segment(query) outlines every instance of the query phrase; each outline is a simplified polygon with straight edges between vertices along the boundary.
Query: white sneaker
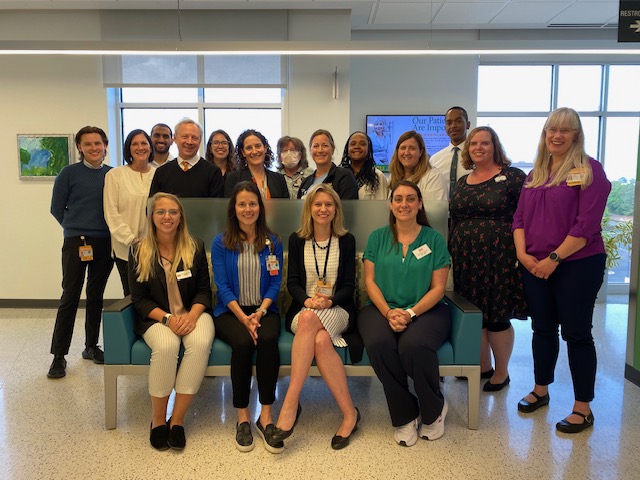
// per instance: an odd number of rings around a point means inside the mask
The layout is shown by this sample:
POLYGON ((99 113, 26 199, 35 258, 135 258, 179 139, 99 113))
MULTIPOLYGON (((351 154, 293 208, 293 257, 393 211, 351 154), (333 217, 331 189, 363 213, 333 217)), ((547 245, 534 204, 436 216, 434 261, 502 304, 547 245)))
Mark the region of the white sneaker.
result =
POLYGON ((431 424, 427 425, 423 424, 420 429, 420 436, 424 439, 432 441, 438 439, 442 437, 444 433, 444 428, 445 418, 447 414, 448 410, 448 404, 445 398, 443 409, 437 420, 431 424))
POLYGON ((409 447, 413 446, 417 441, 418 437, 417 433, 418 425, 419 418, 417 418, 405 425, 396 428, 394 434, 394 438, 397 443, 402 446, 409 447))

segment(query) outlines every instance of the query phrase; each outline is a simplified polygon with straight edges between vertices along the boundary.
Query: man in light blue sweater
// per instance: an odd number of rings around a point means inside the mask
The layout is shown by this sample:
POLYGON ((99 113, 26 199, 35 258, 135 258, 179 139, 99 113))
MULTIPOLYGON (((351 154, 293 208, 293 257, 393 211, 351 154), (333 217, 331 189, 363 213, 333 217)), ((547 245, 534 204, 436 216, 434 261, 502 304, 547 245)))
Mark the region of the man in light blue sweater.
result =
POLYGON ((86 272, 88 267, 86 295, 85 346, 82 357, 98 364, 104 363, 104 355, 98 344, 104 291, 113 265, 109 230, 104 218, 103 201, 104 176, 111 167, 103 164, 108 140, 104 131, 97 127, 85 126, 76 134, 75 140, 81 161, 63 168, 55 180, 51 204, 51 213, 64 229, 64 239, 62 251, 63 291, 58 310, 52 340, 51 353, 55 356, 48 372, 48 378, 63 378, 66 374, 66 356, 70 347, 76 315, 86 272))

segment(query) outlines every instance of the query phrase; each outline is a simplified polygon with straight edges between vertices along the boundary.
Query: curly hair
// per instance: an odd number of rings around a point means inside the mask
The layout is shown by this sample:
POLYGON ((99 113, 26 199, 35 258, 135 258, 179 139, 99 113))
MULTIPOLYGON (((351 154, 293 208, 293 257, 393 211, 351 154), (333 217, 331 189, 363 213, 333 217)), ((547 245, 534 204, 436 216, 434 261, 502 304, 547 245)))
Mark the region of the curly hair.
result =
POLYGON ((371 139, 365 132, 359 131, 355 131, 349 136, 345 145, 340 166, 351 170, 354 174, 359 189, 365 185, 370 185, 372 193, 376 193, 379 187, 379 179, 375 171, 375 162, 373 154, 373 148, 371 139), (348 153, 350 140, 356 135, 361 135, 365 137, 367 142, 367 154, 359 172, 355 172, 352 166, 352 161, 348 153))
POLYGON ((274 160, 273 152, 265 136, 258 131, 249 128, 241 133, 236 142, 235 152, 236 156, 236 161, 239 169, 247 168, 247 160, 244 154, 244 143, 247 137, 252 136, 256 136, 261 141, 265 148, 265 154, 264 165, 266 169, 269 169, 274 160))

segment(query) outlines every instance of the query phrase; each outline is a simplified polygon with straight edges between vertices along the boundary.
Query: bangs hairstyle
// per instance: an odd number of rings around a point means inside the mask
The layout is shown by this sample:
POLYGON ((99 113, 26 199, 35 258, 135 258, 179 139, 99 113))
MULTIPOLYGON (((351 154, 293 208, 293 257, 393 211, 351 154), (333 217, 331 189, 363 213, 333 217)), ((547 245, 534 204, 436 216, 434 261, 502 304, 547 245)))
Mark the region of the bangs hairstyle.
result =
POLYGON ((210 163, 215 164, 214 160, 214 156, 211 150, 215 135, 219 134, 223 135, 228 143, 228 152, 227 156, 225 160, 226 168, 226 173, 231 172, 237 170, 237 165, 235 161, 235 155, 233 142, 227 132, 221 129, 219 129, 212 132, 209 137, 207 142, 206 147, 205 157, 210 163))
POLYGON ((256 253, 263 250, 267 244, 267 238, 276 236, 268 227, 266 223, 266 214, 264 204, 257 185, 249 181, 243 181, 236 184, 228 203, 226 228, 224 233, 223 240, 225 247, 230 250, 243 251, 243 244, 247 239, 246 233, 240 227, 236 212, 236 201, 238 194, 244 191, 252 193, 256 196, 259 207, 259 214, 255 226, 256 238, 254 244, 254 249, 256 253))
POLYGON ((331 224, 331 231, 333 236, 341 237, 349 231, 344 226, 344 216, 340 198, 331 185, 320 183, 311 188, 304 199, 301 217, 301 226, 296 232, 299 238, 309 240, 314 237, 314 227, 311 212, 312 205, 318 193, 326 193, 332 197, 335 207, 335 214, 331 224))
POLYGON ((123 158, 127 164, 131 164, 132 162, 131 146, 134 137, 140 134, 144 135, 149 145, 150 154, 148 160, 149 163, 153 161, 154 153, 151 138, 144 130, 140 129, 135 129, 129 133, 125 141, 123 148, 123 158))
POLYGON ((299 169, 305 169, 309 167, 307 155, 307 150, 303 142, 298 137, 283 136, 278 140, 277 145, 277 149, 275 163, 275 167, 279 170, 283 168, 280 160, 280 156, 283 150, 289 142, 293 143, 295 149, 299 151, 301 156, 298 166, 299 169))
MULTIPOLYGON (((408 180, 401 180, 392 188, 390 196, 390 205, 393 201, 393 198, 396 191, 399 187, 404 186, 411 188, 415 191, 419 201, 422 202, 422 206, 418 211, 416 218, 416 222, 420 225, 430 227, 426 214, 423 198, 420 190, 416 184, 408 180)), ((398 240, 396 221, 397 221, 395 216, 390 208, 389 220, 389 224, 393 237, 393 242, 390 248, 396 247, 396 249, 400 247, 398 240)))
POLYGON ((492 143, 494 149, 493 160, 494 163, 502 168, 511 166, 511 161, 508 159, 497 134, 490 126, 481 126, 473 129, 468 135, 463 147, 461 165, 467 170, 475 169, 475 165, 471 159, 469 153, 469 146, 471 141, 476 134, 480 132, 488 132, 490 135, 492 143))
POLYGON ((375 162, 373 154, 373 148, 371 139, 365 132, 359 131, 355 131, 348 138, 344 148, 341 164, 340 166, 351 170, 354 174, 359 189, 360 188, 365 185, 369 185, 373 194, 377 193, 379 186, 379 179, 375 171, 375 162), (352 165, 352 161, 348 154, 350 141, 356 135, 362 135, 366 139, 367 145, 367 154, 361 167, 359 172, 356 174, 353 169, 352 165))
POLYGON ((152 196, 148 204, 147 223, 147 231, 134 251, 134 255, 137 265, 136 272, 138 276, 137 281, 141 283, 147 281, 155 272, 154 266, 161 261, 157 237, 157 230, 153 220, 154 212, 157 202, 162 199, 167 199, 176 203, 180 214, 180 220, 174 241, 175 252, 170 271, 170 281, 176 281, 176 273, 179 266, 185 269, 189 269, 193 266, 193 262, 196 250, 196 243, 189 233, 187 225, 187 221, 182 204, 176 196, 168 193, 158 192, 152 196))
POLYGON ((106 134, 103 129, 93 126, 85 126, 78 131, 75 136, 75 143, 78 150, 79 156, 81 160, 84 160, 84 154, 80 151, 79 147, 81 143, 83 135, 88 134, 99 134, 105 146, 105 158, 107 153, 106 148, 108 145, 108 139, 106 134))
POLYGON ((531 180, 525 184, 525 188, 536 188, 544 185, 551 175, 551 181, 545 186, 550 187, 559 185, 565 182, 570 171, 574 168, 585 168, 585 181, 581 186, 582 190, 586 188, 593 182, 593 174, 584 145, 584 133, 578 112, 570 108, 563 107, 555 110, 548 116, 541 134, 531 180), (565 160, 555 172, 551 172, 552 158, 546 144, 546 136, 548 128, 567 128, 573 130, 576 137, 565 156, 565 160))
POLYGON ((390 176, 390 185, 392 189, 401 181, 405 179, 405 169, 399 159, 398 152, 400 145, 407 140, 412 139, 416 140, 421 151, 420 157, 416 166, 412 174, 407 180, 414 183, 418 183, 423 176, 431 169, 425 143, 422 135, 415 131, 409 131, 404 133, 399 137, 389 166, 390 176))
POLYGON ((242 169, 247 168, 247 161, 243 151, 245 139, 249 136, 256 136, 262 143, 265 149, 264 165, 266 169, 270 168, 274 160, 274 155, 266 137, 258 131, 251 129, 243 131, 237 139, 235 151, 238 168, 242 169))

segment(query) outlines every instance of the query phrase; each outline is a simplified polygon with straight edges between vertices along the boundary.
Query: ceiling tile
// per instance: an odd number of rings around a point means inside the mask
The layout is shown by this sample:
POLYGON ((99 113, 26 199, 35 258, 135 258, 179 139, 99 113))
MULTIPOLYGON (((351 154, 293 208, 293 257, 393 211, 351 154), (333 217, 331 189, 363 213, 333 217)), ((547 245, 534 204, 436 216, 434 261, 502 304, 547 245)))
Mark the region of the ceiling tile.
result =
POLYGON ((605 23, 613 17, 617 17, 619 12, 618 3, 604 2, 576 2, 552 19, 551 23, 558 24, 572 24, 581 23, 585 24, 598 23, 605 23))
POLYGON ((380 3, 377 10, 373 23, 377 25, 386 24, 384 25, 399 24, 410 24, 421 25, 430 23, 431 13, 431 5, 423 3, 394 3, 380 3))
POLYGON ((507 2, 494 2, 462 3, 445 3, 434 18, 433 25, 449 25, 462 24, 466 25, 473 24, 481 25, 490 22, 505 6, 507 2))
POLYGON ((494 17, 490 22, 491 25, 500 24, 547 24, 556 16, 573 3, 566 1, 557 1, 552 3, 546 3, 542 5, 538 2, 517 3, 513 2, 509 4, 494 17))

